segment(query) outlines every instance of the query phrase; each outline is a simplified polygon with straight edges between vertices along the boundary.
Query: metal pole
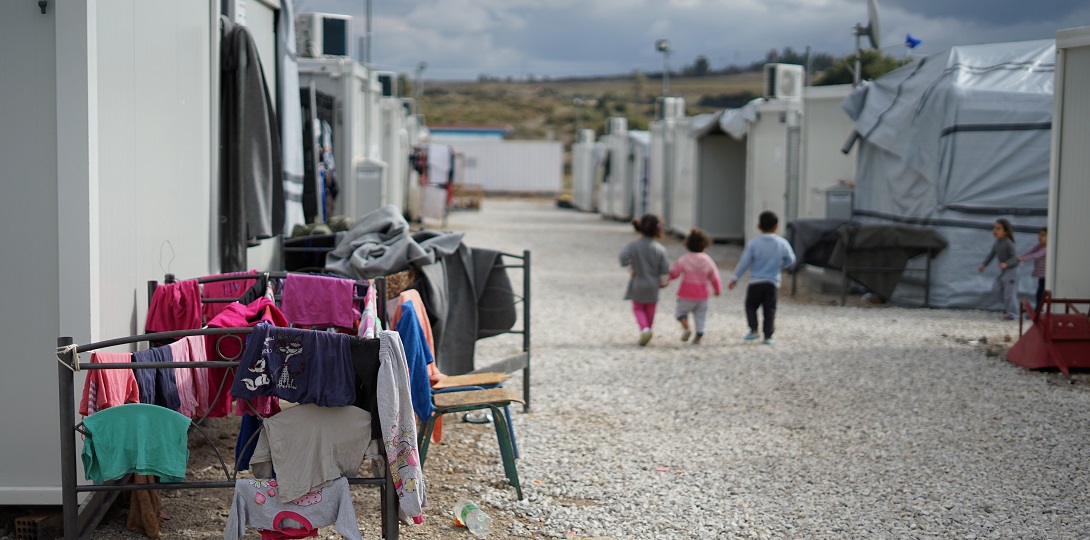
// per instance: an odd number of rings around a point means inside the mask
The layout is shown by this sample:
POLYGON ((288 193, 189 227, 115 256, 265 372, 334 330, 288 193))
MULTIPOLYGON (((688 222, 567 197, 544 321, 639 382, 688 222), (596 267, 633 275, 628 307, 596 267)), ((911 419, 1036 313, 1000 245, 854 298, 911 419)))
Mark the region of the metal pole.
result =
POLYGON ((366 47, 364 60, 366 65, 370 66, 372 59, 371 51, 372 47, 372 0, 367 0, 366 5, 366 34, 365 38, 366 42, 366 47))
MULTIPOLYGON (((77 540, 79 536, 78 517, 78 503, 76 489, 76 457, 74 429, 74 413, 75 409, 73 372, 63 362, 58 362, 58 400, 60 425, 59 429, 60 437, 62 505, 63 511, 63 531, 65 540, 77 540)), ((56 341, 59 347, 73 345, 72 337, 61 337, 56 341)))
POLYGON ((664 63, 663 76, 663 96, 664 98, 669 95, 669 64, 668 60, 669 56, 669 49, 663 52, 664 63))
POLYGON ((531 311, 530 302, 531 286, 530 277, 530 250, 524 250, 523 253, 523 319, 524 323, 523 342, 523 350, 526 355, 526 366, 523 371, 523 383, 524 405, 523 409, 524 413, 529 412, 530 408, 531 360, 530 345, 531 339, 530 328, 531 320, 530 315, 531 311))
POLYGON ((858 86, 861 81, 861 71, 862 67, 861 60, 860 36, 862 31, 861 26, 857 23, 855 30, 855 38, 856 52, 854 78, 854 86, 858 86))

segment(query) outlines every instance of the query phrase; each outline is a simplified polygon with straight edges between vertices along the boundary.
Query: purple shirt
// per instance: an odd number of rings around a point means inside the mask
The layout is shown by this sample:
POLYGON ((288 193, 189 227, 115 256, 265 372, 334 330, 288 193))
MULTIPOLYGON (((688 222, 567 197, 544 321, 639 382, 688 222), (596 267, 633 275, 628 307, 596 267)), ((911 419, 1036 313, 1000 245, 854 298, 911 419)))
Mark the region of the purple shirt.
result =
POLYGON ((260 324, 254 327, 236 372, 231 394, 237 398, 250 399, 262 396, 274 396, 296 403, 312 403, 326 407, 339 407, 353 404, 355 400, 355 375, 351 360, 350 338, 346 335, 327 332, 277 327, 266 324, 260 324))

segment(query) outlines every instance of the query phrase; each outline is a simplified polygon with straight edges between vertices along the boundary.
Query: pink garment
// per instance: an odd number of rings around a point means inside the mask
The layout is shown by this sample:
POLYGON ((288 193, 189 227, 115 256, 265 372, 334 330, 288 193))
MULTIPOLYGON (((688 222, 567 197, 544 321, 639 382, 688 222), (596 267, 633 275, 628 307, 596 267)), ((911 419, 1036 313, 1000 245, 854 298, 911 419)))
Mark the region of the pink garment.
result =
POLYGON ((722 284, 718 269, 712 258, 705 253, 690 252, 681 256, 672 266, 670 270, 669 279, 672 280, 681 277, 681 282, 677 292, 679 298, 694 300, 705 300, 709 298, 708 284, 710 284, 717 295, 721 292, 722 284))
POLYGON ((377 337, 376 323, 377 311, 377 296, 375 284, 372 282, 368 287, 367 291, 364 298, 364 309, 361 315, 361 320, 358 329, 358 336, 367 339, 373 339, 377 337))
MULTIPOLYGON (((209 327, 228 328, 251 327, 262 321, 267 321, 275 326, 288 327, 288 321, 271 300, 262 297, 247 305, 236 303, 227 304, 221 313, 207 323, 209 327)), ((208 375, 208 387, 211 402, 208 413, 208 417, 224 417, 230 414, 232 406, 232 398, 229 393, 232 380, 228 377, 228 370, 224 368, 210 368, 208 375)), ((229 360, 236 361, 240 358, 247 336, 233 334, 228 336, 206 335, 206 354, 211 361, 229 360)))
POLYGON ((145 332, 161 332, 177 330, 197 329, 203 327, 200 288, 196 279, 192 279, 174 283, 158 285, 154 290, 146 318, 145 332))
POLYGON ((296 326, 317 327, 335 326, 345 328, 354 328, 361 315, 353 300, 355 293, 355 281, 343 278, 300 274, 288 274, 282 296, 281 309, 289 321, 296 326))
POLYGON ((633 311, 640 329, 641 331, 645 329, 650 329, 652 326, 656 311, 657 305, 656 303, 643 303, 632 301, 633 311))
MULTIPOLYGON (((207 414, 210 404, 208 376, 208 368, 191 368, 195 400, 195 417, 203 417, 207 414)), ((189 355, 188 362, 207 362, 206 343, 204 336, 190 336, 182 339, 186 344, 189 355)))
MULTIPOLYGON (((103 409, 127 403, 139 403, 139 389, 133 371, 129 369, 103 369, 99 370, 88 370, 79 407, 79 413, 84 416, 88 416, 103 409)), ((133 356, 129 353, 91 352, 90 363, 131 363, 133 356)))
POLYGON ((1020 259, 1024 261, 1033 261, 1034 265, 1031 276, 1038 278, 1044 278, 1046 271, 1046 257, 1047 249, 1045 245, 1038 244, 1020 255, 1020 259))
MULTIPOLYGON (((255 277, 245 277, 240 279, 205 283, 202 287, 201 298, 226 298, 239 299, 256 281, 255 277)), ((231 303, 205 303, 202 307, 204 320, 210 321, 227 308, 231 303)), ((205 277, 234 276, 253 276, 258 271, 253 270, 246 272, 239 272, 205 277)))
MULTIPOLYGON (((197 405, 192 374, 192 370, 188 368, 175 368, 174 373, 175 383, 179 400, 179 407, 177 412, 189 418, 193 418, 197 405)), ((174 362, 188 362, 190 357, 188 341, 180 340, 169 344, 172 358, 174 362)))

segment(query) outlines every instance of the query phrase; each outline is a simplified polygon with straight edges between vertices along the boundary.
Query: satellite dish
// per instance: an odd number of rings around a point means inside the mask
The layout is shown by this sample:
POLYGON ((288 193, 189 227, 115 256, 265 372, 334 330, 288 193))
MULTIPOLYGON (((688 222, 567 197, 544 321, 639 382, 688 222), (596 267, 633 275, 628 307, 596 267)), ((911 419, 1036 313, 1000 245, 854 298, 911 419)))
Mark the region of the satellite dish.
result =
POLYGON ((853 32, 856 39, 856 56, 854 80, 855 84, 859 84, 861 80, 861 59, 863 50, 860 43, 860 38, 865 35, 868 38, 871 48, 880 50, 880 33, 879 18, 877 0, 868 0, 868 22, 866 27, 859 23, 856 24, 853 32))
POLYGON ((880 49, 880 35, 879 14, 876 0, 868 0, 868 25, 866 31, 872 48, 880 49))

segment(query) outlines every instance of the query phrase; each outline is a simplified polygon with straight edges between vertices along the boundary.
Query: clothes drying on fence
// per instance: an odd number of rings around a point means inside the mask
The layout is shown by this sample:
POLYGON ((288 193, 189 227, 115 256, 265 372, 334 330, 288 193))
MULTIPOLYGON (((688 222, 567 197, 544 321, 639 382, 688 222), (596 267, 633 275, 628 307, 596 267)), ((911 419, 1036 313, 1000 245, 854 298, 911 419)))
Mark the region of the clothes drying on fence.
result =
POLYGON ((369 412, 373 413, 371 439, 381 441, 383 436, 377 416, 379 411, 377 402, 378 396, 378 378, 380 362, 379 350, 381 345, 379 338, 365 339, 350 339, 352 359, 355 374, 356 396, 355 406, 369 412))
MULTIPOLYGON (((251 327, 263 321, 276 326, 287 327, 289 322, 271 300, 263 297, 246 305, 236 303, 228 304, 220 314, 207 323, 209 327, 218 328, 251 327)), ((228 379, 228 370, 223 368, 210 368, 208 377, 209 393, 214 401, 210 404, 208 417, 225 417, 231 412, 232 397, 228 391, 233 379, 228 379)), ((246 336, 238 335, 218 336, 210 335, 206 337, 206 349, 210 359, 217 360, 239 360, 243 351, 246 336)))
POLYGON ((150 333, 201 328, 203 324, 200 287, 196 278, 179 282, 158 285, 153 292, 146 318, 145 331, 150 333))
POLYGON ((301 538, 311 536, 320 528, 331 525, 344 537, 353 540, 361 540, 347 480, 343 477, 336 479, 328 485, 304 494, 296 499, 285 502, 282 496, 285 484, 280 480, 236 480, 235 490, 224 536, 225 540, 238 540, 245 536, 247 525, 263 530, 261 538, 301 538), (266 535, 265 531, 275 531, 285 536, 266 535))
MULTIPOLYGON (((179 368, 173 370, 175 383, 180 405, 176 411, 189 418, 193 418, 198 406, 194 383, 193 370, 189 368, 179 368)), ((190 358, 189 342, 181 339, 168 345, 173 361, 180 364, 187 362, 190 358)))
MULTIPOLYGON (((241 419, 239 433, 237 437, 235 449, 235 470, 240 471, 249 469, 251 459, 257 444, 257 436, 263 426, 263 420, 261 416, 245 415, 241 419)), ((275 470, 268 476, 275 477, 275 470)))
POLYGON ((397 332, 385 331, 380 334, 380 363, 377 402, 389 472, 399 499, 399 514, 408 521, 419 524, 423 522, 422 509, 426 504, 425 482, 419 458, 415 415, 411 399, 405 355, 401 340, 397 332))
MULTIPOLYGON (((436 263, 419 268, 422 279, 421 294, 428 309, 437 348, 436 357, 443 372, 452 375, 467 373, 474 370, 475 341, 480 338, 492 336, 510 330, 516 319, 514 293, 498 252, 459 244, 454 252, 441 257, 436 263)), ((422 231, 415 236, 427 242, 437 233, 422 231)))
POLYGON ((259 434, 256 447, 250 459, 250 467, 256 478, 270 478, 274 468, 278 485, 278 499, 282 502, 292 501, 330 481, 342 476, 356 476, 371 438, 371 414, 355 406, 337 407, 323 407, 310 403, 290 407, 275 415, 264 420, 264 428, 259 434))
POLYGON ((382 332, 382 323, 377 314, 377 287, 373 286, 369 286, 365 294, 364 301, 364 308, 358 329, 358 336, 365 339, 373 339, 377 338, 377 332, 382 332))
MULTIPOLYGON (((168 408, 173 411, 178 411, 181 406, 173 369, 135 369, 135 373, 140 393, 141 403, 153 404, 168 408)), ((148 362, 173 362, 170 346, 166 345, 132 353, 133 362, 137 363, 148 362)))
POLYGON ((315 275, 297 274, 289 274, 286 278, 281 301, 281 309, 290 322, 298 326, 355 328, 361 314, 355 305, 354 298, 356 290, 354 280, 315 275))
POLYGON ((353 404, 355 400, 354 375, 348 336, 336 333, 286 328, 277 328, 267 324, 260 324, 254 327, 236 372, 231 394, 237 398, 248 399, 264 396, 274 396, 296 403, 313 403, 326 407, 340 407, 353 404))
POLYGON ((401 305, 401 315, 396 324, 396 328, 401 340, 409 373, 409 383, 411 392, 413 408, 421 422, 425 422, 431 415, 433 408, 431 397, 431 387, 428 367, 434 360, 414 309, 412 302, 406 302, 401 305))
MULTIPOLYGON (((104 409, 128 403, 140 403, 139 388, 133 370, 123 369, 97 369, 88 371, 79 406, 79 413, 85 417, 104 409)), ((89 363, 127 363, 132 361, 131 353, 115 353, 94 351, 91 355, 89 363)))
MULTIPOLYGON (((231 280, 206 282, 202 284, 201 299, 214 298, 240 298, 255 282, 259 277, 255 269, 247 272, 238 272, 208 276, 212 278, 228 276, 238 276, 239 279, 231 280)), ((229 303, 203 303, 202 310, 205 321, 211 321, 231 304, 229 303)), ((239 302, 245 305, 251 302, 239 302)), ((251 300, 256 300, 256 297, 251 300)))
POLYGON ((411 267, 417 267, 435 262, 436 250, 451 252, 461 243, 462 233, 447 233, 439 240, 424 244, 410 236, 410 227, 397 206, 391 204, 372 211, 358 219, 333 250, 326 254, 325 269, 353 279, 368 279, 393 274, 411 267))
MULTIPOLYGON (((192 368, 193 388, 195 403, 194 417, 204 417, 208 412, 211 402, 211 397, 209 393, 209 377, 207 368, 192 368)), ((206 349, 207 342, 204 336, 189 336, 178 340, 185 343, 187 355, 186 359, 190 362, 205 362, 209 360, 206 349)))
POLYGON ((129 473, 135 473, 159 476, 164 482, 184 482, 189 453, 187 431, 190 425, 190 419, 172 410, 151 404, 131 403, 105 409, 86 418, 83 424, 89 436, 85 439, 82 454, 86 478, 98 483, 120 478, 129 473))

